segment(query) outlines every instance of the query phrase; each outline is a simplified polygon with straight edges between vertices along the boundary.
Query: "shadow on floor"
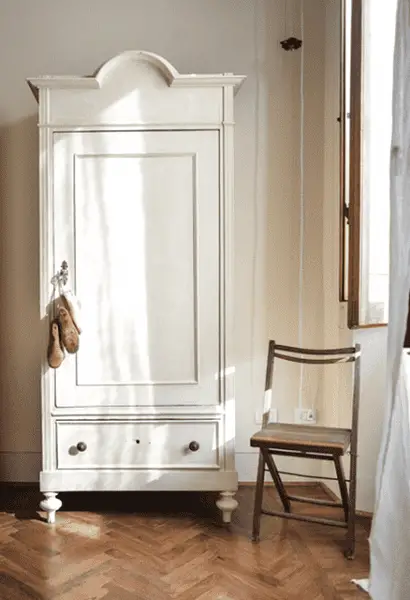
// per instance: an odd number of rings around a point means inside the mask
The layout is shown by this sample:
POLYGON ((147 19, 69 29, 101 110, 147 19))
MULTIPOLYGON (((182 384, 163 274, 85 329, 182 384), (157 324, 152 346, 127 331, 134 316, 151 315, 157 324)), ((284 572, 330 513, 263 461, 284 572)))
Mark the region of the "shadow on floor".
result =
MULTIPOLYGON (((177 492, 166 492, 166 498, 164 502, 164 493, 150 492, 72 492, 58 494, 63 504, 61 511, 67 512, 88 512, 110 514, 136 514, 156 517, 160 516, 175 517, 194 517, 208 519, 218 519, 219 513, 215 503, 218 495, 213 493, 177 492)), ((39 504, 43 497, 36 485, 8 485, 0 487, 0 511, 15 515, 18 519, 37 519, 42 520, 39 509, 39 504)))

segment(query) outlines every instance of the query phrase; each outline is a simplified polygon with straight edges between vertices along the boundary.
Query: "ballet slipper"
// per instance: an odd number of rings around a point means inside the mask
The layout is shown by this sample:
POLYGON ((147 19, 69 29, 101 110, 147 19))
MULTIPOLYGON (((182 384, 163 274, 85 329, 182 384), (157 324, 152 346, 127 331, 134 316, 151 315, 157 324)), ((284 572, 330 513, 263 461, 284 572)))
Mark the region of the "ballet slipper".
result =
POLYGON ((61 338, 60 325, 57 319, 55 319, 51 322, 50 329, 50 333, 48 351, 47 353, 48 363, 51 368, 55 369, 59 367, 63 361, 65 357, 64 349, 62 345, 61 338))
POLYGON ((79 334, 81 334, 81 328, 80 323, 81 319, 80 312, 80 304, 76 296, 71 290, 67 289, 63 289, 61 292, 61 297, 63 302, 65 306, 69 312, 73 322, 79 334))
POLYGON ((77 352, 79 347, 79 336, 77 328, 74 324, 70 314, 68 310, 64 307, 60 307, 58 313, 58 317, 61 328, 61 335, 63 344, 65 348, 68 352, 72 354, 77 352))

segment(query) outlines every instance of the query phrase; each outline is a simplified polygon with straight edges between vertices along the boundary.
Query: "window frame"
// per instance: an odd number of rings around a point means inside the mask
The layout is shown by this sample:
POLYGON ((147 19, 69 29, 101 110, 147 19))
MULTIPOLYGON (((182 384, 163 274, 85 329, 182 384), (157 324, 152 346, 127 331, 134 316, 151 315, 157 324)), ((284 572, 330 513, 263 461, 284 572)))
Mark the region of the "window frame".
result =
POLYGON ((346 71, 346 0, 340 0, 340 74, 339 97, 339 107, 340 112, 338 120, 340 126, 339 147, 339 160, 340 164, 339 173, 339 273, 339 302, 347 302, 346 277, 347 269, 346 258, 346 222, 347 216, 346 193, 346 120, 349 116, 346 111, 346 79, 345 75, 346 71))
POLYGON ((348 292, 347 296, 348 302, 348 328, 359 328, 360 265, 360 236, 362 193, 362 110, 363 88, 363 0, 356 0, 352 3, 351 40, 350 94, 350 132, 349 155, 349 199, 348 218, 349 222, 348 251, 348 292))
POLYGON ((340 157, 339 252, 339 301, 347 304, 347 325, 349 329, 368 329, 388 326, 388 322, 372 323, 360 323, 361 246, 361 226, 363 169, 362 165, 363 155, 362 147, 363 141, 363 104, 364 92, 363 87, 364 43, 363 38, 364 0, 353 0, 351 8, 350 49, 350 72, 349 115, 346 111, 346 67, 347 47, 346 24, 346 0, 340 0, 341 29, 340 34, 341 38, 340 49, 341 56, 340 65, 340 157), (349 140, 346 135, 346 123, 349 119, 349 140), (349 177, 347 182, 346 163, 349 165, 349 177))

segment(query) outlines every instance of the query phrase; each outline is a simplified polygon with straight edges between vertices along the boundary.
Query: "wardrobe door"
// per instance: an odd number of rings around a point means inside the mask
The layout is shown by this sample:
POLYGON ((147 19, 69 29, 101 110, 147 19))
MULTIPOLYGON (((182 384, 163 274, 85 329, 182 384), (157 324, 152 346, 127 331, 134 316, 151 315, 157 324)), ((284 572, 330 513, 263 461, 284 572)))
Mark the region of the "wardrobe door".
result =
POLYGON ((54 134, 54 257, 56 270, 64 259, 68 262, 72 285, 82 305, 82 331, 77 355, 69 355, 55 374, 55 402, 58 407, 165 405, 214 405, 220 402, 219 382, 221 341, 219 317, 220 293, 219 138, 218 131, 109 131, 105 132, 68 132, 54 134))

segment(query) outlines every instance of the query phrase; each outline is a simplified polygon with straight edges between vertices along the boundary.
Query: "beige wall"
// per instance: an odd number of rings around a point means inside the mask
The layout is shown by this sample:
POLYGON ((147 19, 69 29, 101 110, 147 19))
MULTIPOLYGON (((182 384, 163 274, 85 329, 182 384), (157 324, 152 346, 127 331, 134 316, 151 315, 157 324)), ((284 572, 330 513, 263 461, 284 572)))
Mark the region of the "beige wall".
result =
MULTIPOLYGON (((38 198, 36 105, 24 78, 40 74, 89 74, 106 59, 126 49, 146 49, 163 55, 182 72, 232 72, 248 75, 236 101, 236 195, 235 216, 237 392, 237 462, 241 480, 255 479, 256 455, 249 449, 249 437, 256 428, 255 411, 261 408, 268 335, 287 343, 299 342, 300 206, 300 80, 301 52, 283 52, 278 41, 292 34, 300 35, 299 0, 150 0, 96 0, 64 2, 60 0, 15 0, 2 5, 0 24, 0 81, 0 236, 2 244, 0 288, 0 341, 1 389, 0 479, 36 480, 40 463, 39 363, 42 354, 38 318, 38 198)), ((347 331, 339 328, 340 315, 337 294, 337 83, 337 3, 313 0, 305 1, 304 50, 305 76, 304 239, 301 342, 312 345, 338 345, 351 337, 347 331)), ((305 371, 303 381, 306 403, 319 409, 320 420, 338 422, 344 419, 343 378, 318 371, 309 377, 305 371)), ((291 367, 278 372, 275 398, 280 420, 292 420, 299 393, 300 371, 291 367)))
MULTIPOLYGON (((259 66, 255 92, 259 92, 259 106, 257 126, 256 169, 251 175, 254 180, 256 201, 251 205, 249 198, 243 217, 244 228, 236 232, 244 242, 248 238, 251 244, 246 251, 251 253, 247 278, 242 277, 244 263, 237 262, 238 287, 243 289, 241 303, 249 303, 245 310, 237 306, 237 320, 241 327, 237 328, 238 346, 250 360, 238 370, 237 387, 240 413, 237 420, 237 462, 242 480, 254 479, 256 467, 256 455, 249 450, 249 437, 256 428, 255 411, 261 409, 268 334, 278 340, 297 344, 299 336, 300 198, 300 78, 301 52, 285 52, 278 43, 292 33, 300 34, 299 2, 288 2, 285 24, 285 2, 259 3, 256 46, 259 66)), ((323 143, 317 144, 323 133, 324 58, 321 35, 324 24, 323 2, 316 0, 307 4, 304 45, 306 94, 305 111, 305 143, 316 149, 305 157, 305 250, 302 299, 305 306, 310 302, 316 302, 318 310, 322 310, 322 284, 311 286, 310 282, 319 278, 322 264, 321 215, 323 168, 323 143), (316 107, 312 101, 313 94, 318 102, 316 107), (310 214, 318 217, 311 221, 310 214)), ((292 365, 278 367, 273 402, 278 409, 280 421, 292 421, 298 398, 300 370, 292 365)), ((303 339, 311 335, 311 343, 320 342, 321 323, 316 320, 316 314, 303 310, 303 339)), ((315 382, 309 382, 311 389, 315 389, 315 382)))
MULTIPOLYGON (((1 367, 1 388, 0 479, 36 479, 40 462, 40 426, 39 367, 42 354, 38 319, 39 273, 38 250, 38 160, 36 119, 37 107, 25 81, 26 77, 41 74, 90 74, 105 60, 126 49, 146 49, 163 55, 182 72, 220 72, 231 71, 249 76, 238 97, 236 108, 237 128, 236 219, 237 323, 238 401, 238 449, 248 450, 248 438, 254 428, 252 404, 261 392, 259 361, 265 350, 267 311, 265 283, 268 269, 266 248, 267 232, 267 167, 273 142, 268 132, 273 111, 267 105, 268 90, 274 95, 276 104, 284 105, 282 96, 290 86, 281 84, 277 69, 278 50, 271 51, 264 39, 265 11, 269 1, 213 0, 152 0, 148 3, 143 0, 97 0, 64 2, 60 0, 14 1, 2 4, 0 23, 0 76, 2 83, 0 97, 0 220, 2 248, 0 285, 1 367), (257 111, 257 80, 259 84, 259 107, 257 111), (255 363, 250 358, 255 353, 255 363)), ((285 204, 290 196, 287 183, 281 189, 276 178, 271 191, 285 204)), ((283 22, 284 2, 276 2, 273 23, 276 28, 283 22)), ((290 165, 282 161, 288 171, 290 180, 290 165)), ((287 153, 288 144, 280 143, 287 153)))
MULTIPOLYGON (((38 1, 15 0, 2 6, 0 25, 1 76, 0 113, 0 190, 2 255, 1 268, 1 397, 0 478, 36 478, 39 465, 40 438, 39 368, 41 354, 38 314, 38 198, 36 105, 25 81, 26 77, 39 74, 89 74, 106 59, 126 49, 143 48, 163 55, 182 72, 234 72, 247 75, 248 79, 237 97, 236 112, 237 167, 236 172, 236 299, 237 393, 238 405, 237 434, 238 466, 244 479, 253 474, 253 458, 249 452, 249 437, 255 428, 254 415, 261 402, 268 326, 279 338, 297 342, 298 241, 299 237, 298 192, 299 59, 297 53, 284 53, 277 42, 285 36, 285 1, 255 0, 176 0, 171 3, 165 0, 119 0, 114 3, 108 0, 38 1)), ((288 25, 299 4, 287 1, 288 25)), ((312 243, 315 252, 321 252, 318 231, 312 243)), ((323 3, 311 0, 309 6, 318 7, 323 3)), ((308 45, 317 48, 313 34, 308 45)), ((322 87, 319 68, 317 91, 322 87)), ((320 197, 315 194, 314 202, 319 207, 320 197)), ((309 183, 310 187, 319 185, 317 180, 309 183)), ((319 261, 314 272, 321 272, 319 261)), ((315 292, 320 302, 319 286, 315 292)))

